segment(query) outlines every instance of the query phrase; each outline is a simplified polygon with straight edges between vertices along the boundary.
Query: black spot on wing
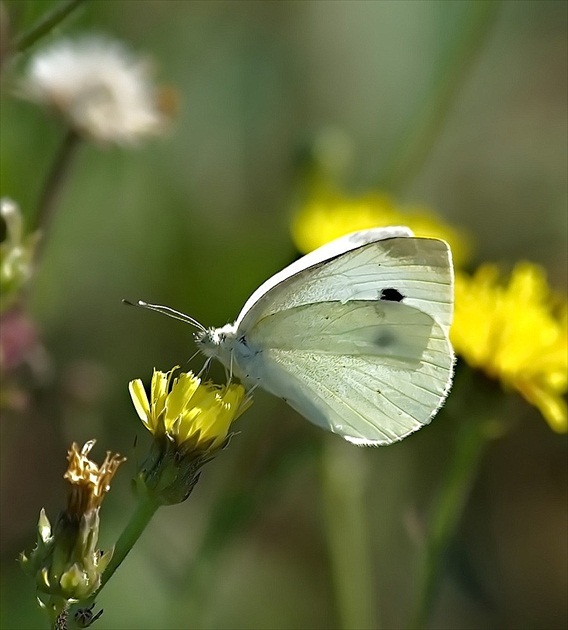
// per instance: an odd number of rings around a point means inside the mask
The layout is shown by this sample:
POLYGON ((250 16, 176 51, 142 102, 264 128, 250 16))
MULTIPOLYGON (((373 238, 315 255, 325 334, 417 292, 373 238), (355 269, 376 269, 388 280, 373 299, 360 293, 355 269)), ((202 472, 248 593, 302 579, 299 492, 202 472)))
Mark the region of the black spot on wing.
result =
POLYGON ((386 288, 381 291, 380 300, 386 301, 397 302, 401 302, 405 296, 398 291, 397 289, 393 288, 386 288))
POLYGON ((382 331, 374 340, 375 345, 382 349, 384 349, 394 345, 396 343, 396 339, 395 335, 388 331, 382 331))

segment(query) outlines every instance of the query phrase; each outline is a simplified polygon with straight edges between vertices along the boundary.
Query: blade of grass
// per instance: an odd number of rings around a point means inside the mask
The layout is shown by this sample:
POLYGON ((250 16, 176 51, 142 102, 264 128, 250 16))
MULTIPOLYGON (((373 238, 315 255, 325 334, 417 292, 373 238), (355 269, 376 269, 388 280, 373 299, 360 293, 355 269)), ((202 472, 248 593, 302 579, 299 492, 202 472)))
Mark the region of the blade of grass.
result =
POLYGON ((461 25, 450 40, 435 71, 428 93, 422 98, 418 99, 418 108, 409 124, 395 144, 395 149, 383 168, 379 178, 379 188, 391 191, 396 191, 408 183, 422 167, 444 124, 457 95, 468 76, 468 72, 479 54, 496 19, 500 4, 499 0, 476 0, 463 4, 468 7, 464 12, 461 25))

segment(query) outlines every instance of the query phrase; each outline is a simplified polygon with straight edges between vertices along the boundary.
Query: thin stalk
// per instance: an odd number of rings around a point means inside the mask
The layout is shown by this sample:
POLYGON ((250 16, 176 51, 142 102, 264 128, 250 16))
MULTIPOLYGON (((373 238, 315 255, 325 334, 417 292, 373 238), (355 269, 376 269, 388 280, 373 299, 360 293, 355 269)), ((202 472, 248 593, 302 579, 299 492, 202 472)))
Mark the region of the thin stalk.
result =
POLYGON ((366 453, 340 441, 336 436, 326 436, 322 460, 323 466, 322 471, 325 521, 335 594, 338 610, 340 627, 345 630, 378 628, 375 593, 368 527, 368 515, 365 508, 366 482, 367 473, 364 458, 366 453))
POLYGON ((448 549, 457 529, 478 471, 480 461, 488 439, 478 418, 465 420, 458 432, 457 439, 451 462, 441 486, 438 497, 432 508, 433 515, 428 530, 426 543, 418 573, 418 582, 419 586, 412 619, 408 627, 419 630, 426 626, 435 600, 448 549))
POLYGON ((468 75, 468 71, 482 49, 496 17, 500 4, 499 0, 473 0, 466 11, 461 25, 448 45, 438 66, 427 94, 418 100, 419 106, 407 128, 403 131, 402 136, 395 144, 396 149, 383 168, 379 178, 380 187, 394 192, 412 179, 422 167, 446 120, 449 111, 464 82, 468 75))
POLYGON ((107 567, 102 576, 101 585, 97 593, 97 596, 126 557, 160 506, 158 502, 149 498, 145 498, 140 500, 136 509, 129 522, 120 536, 115 546, 113 555, 107 567))
POLYGON ((502 406, 506 400, 499 386, 460 362, 457 367, 454 382, 455 397, 450 399, 442 413, 446 413, 458 426, 450 462, 442 480, 437 497, 432 506, 425 542, 417 574, 418 585, 409 628, 420 630, 426 626, 435 601, 448 550, 454 538, 478 472, 479 466, 487 445, 506 428, 497 426, 496 420, 502 417, 502 406))
POLYGON ((19 53, 23 52, 52 30, 56 26, 61 22, 81 4, 87 0, 66 0, 53 8, 53 10, 45 14, 33 25, 29 29, 18 36, 13 43, 13 50, 19 53))
POLYGON ((90 605, 97 597, 126 557, 139 538, 161 504, 150 498, 143 498, 139 502, 135 511, 119 538, 114 549, 113 555, 108 565, 101 578, 101 584, 97 592, 85 602, 81 602, 82 607, 90 605))
POLYGON ((36 261, 40 257, 46 242, 48 233, 60 199, 64 184, 79 146, 81 137, 71 128, 66 134, 60 147, 56 154, 52 165, 45 181, 39 197, 33 230, 40 229, 42 234, 36 254, 36 261))

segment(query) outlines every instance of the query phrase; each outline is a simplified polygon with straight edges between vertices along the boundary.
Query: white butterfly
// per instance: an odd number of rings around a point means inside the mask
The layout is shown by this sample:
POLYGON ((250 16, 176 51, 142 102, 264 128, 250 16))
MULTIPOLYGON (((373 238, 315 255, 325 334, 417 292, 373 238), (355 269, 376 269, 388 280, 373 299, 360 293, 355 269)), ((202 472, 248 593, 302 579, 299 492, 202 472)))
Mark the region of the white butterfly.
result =
MULTIPOLYGON (((281 398, 312 422, 359 445, 385 445, 401 439, 429 422, 441 406, 451 386, 454 358, 448 335, 453 313, 453 270, 449 246, 443 240, 417 237, 407 227, 389 227, 359 231, 335 240, 299 259, 262 284, 248 299, 235 322, 219 328, 201 329, 195 336, 197 345, 206 356, 216 358, 248 387, 258 386, 281 398)), ((156 310, 168 311, 197 325, 193 319, 166 308, 140 303, 156 310)))

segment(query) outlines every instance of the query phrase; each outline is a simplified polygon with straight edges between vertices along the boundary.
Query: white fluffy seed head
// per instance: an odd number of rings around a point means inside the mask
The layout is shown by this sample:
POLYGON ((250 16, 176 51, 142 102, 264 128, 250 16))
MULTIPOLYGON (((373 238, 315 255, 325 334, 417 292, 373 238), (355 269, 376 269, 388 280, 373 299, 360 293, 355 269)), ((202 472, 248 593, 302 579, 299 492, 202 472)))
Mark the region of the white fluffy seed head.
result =
POLYGON ((90 35, 74 40, 68 39, 60 40, 33 56, 22 84, 22 93, 29 99, 54 109, 65 118, 73 128, 95 140, 104 143, 132 144, 147 136, 158 135, 166 130, 168 118, 160 109, 158 101, 159 96, 151 80, 151 68, 148 61, 131 53, 121 43, 102 36, 90 35))

